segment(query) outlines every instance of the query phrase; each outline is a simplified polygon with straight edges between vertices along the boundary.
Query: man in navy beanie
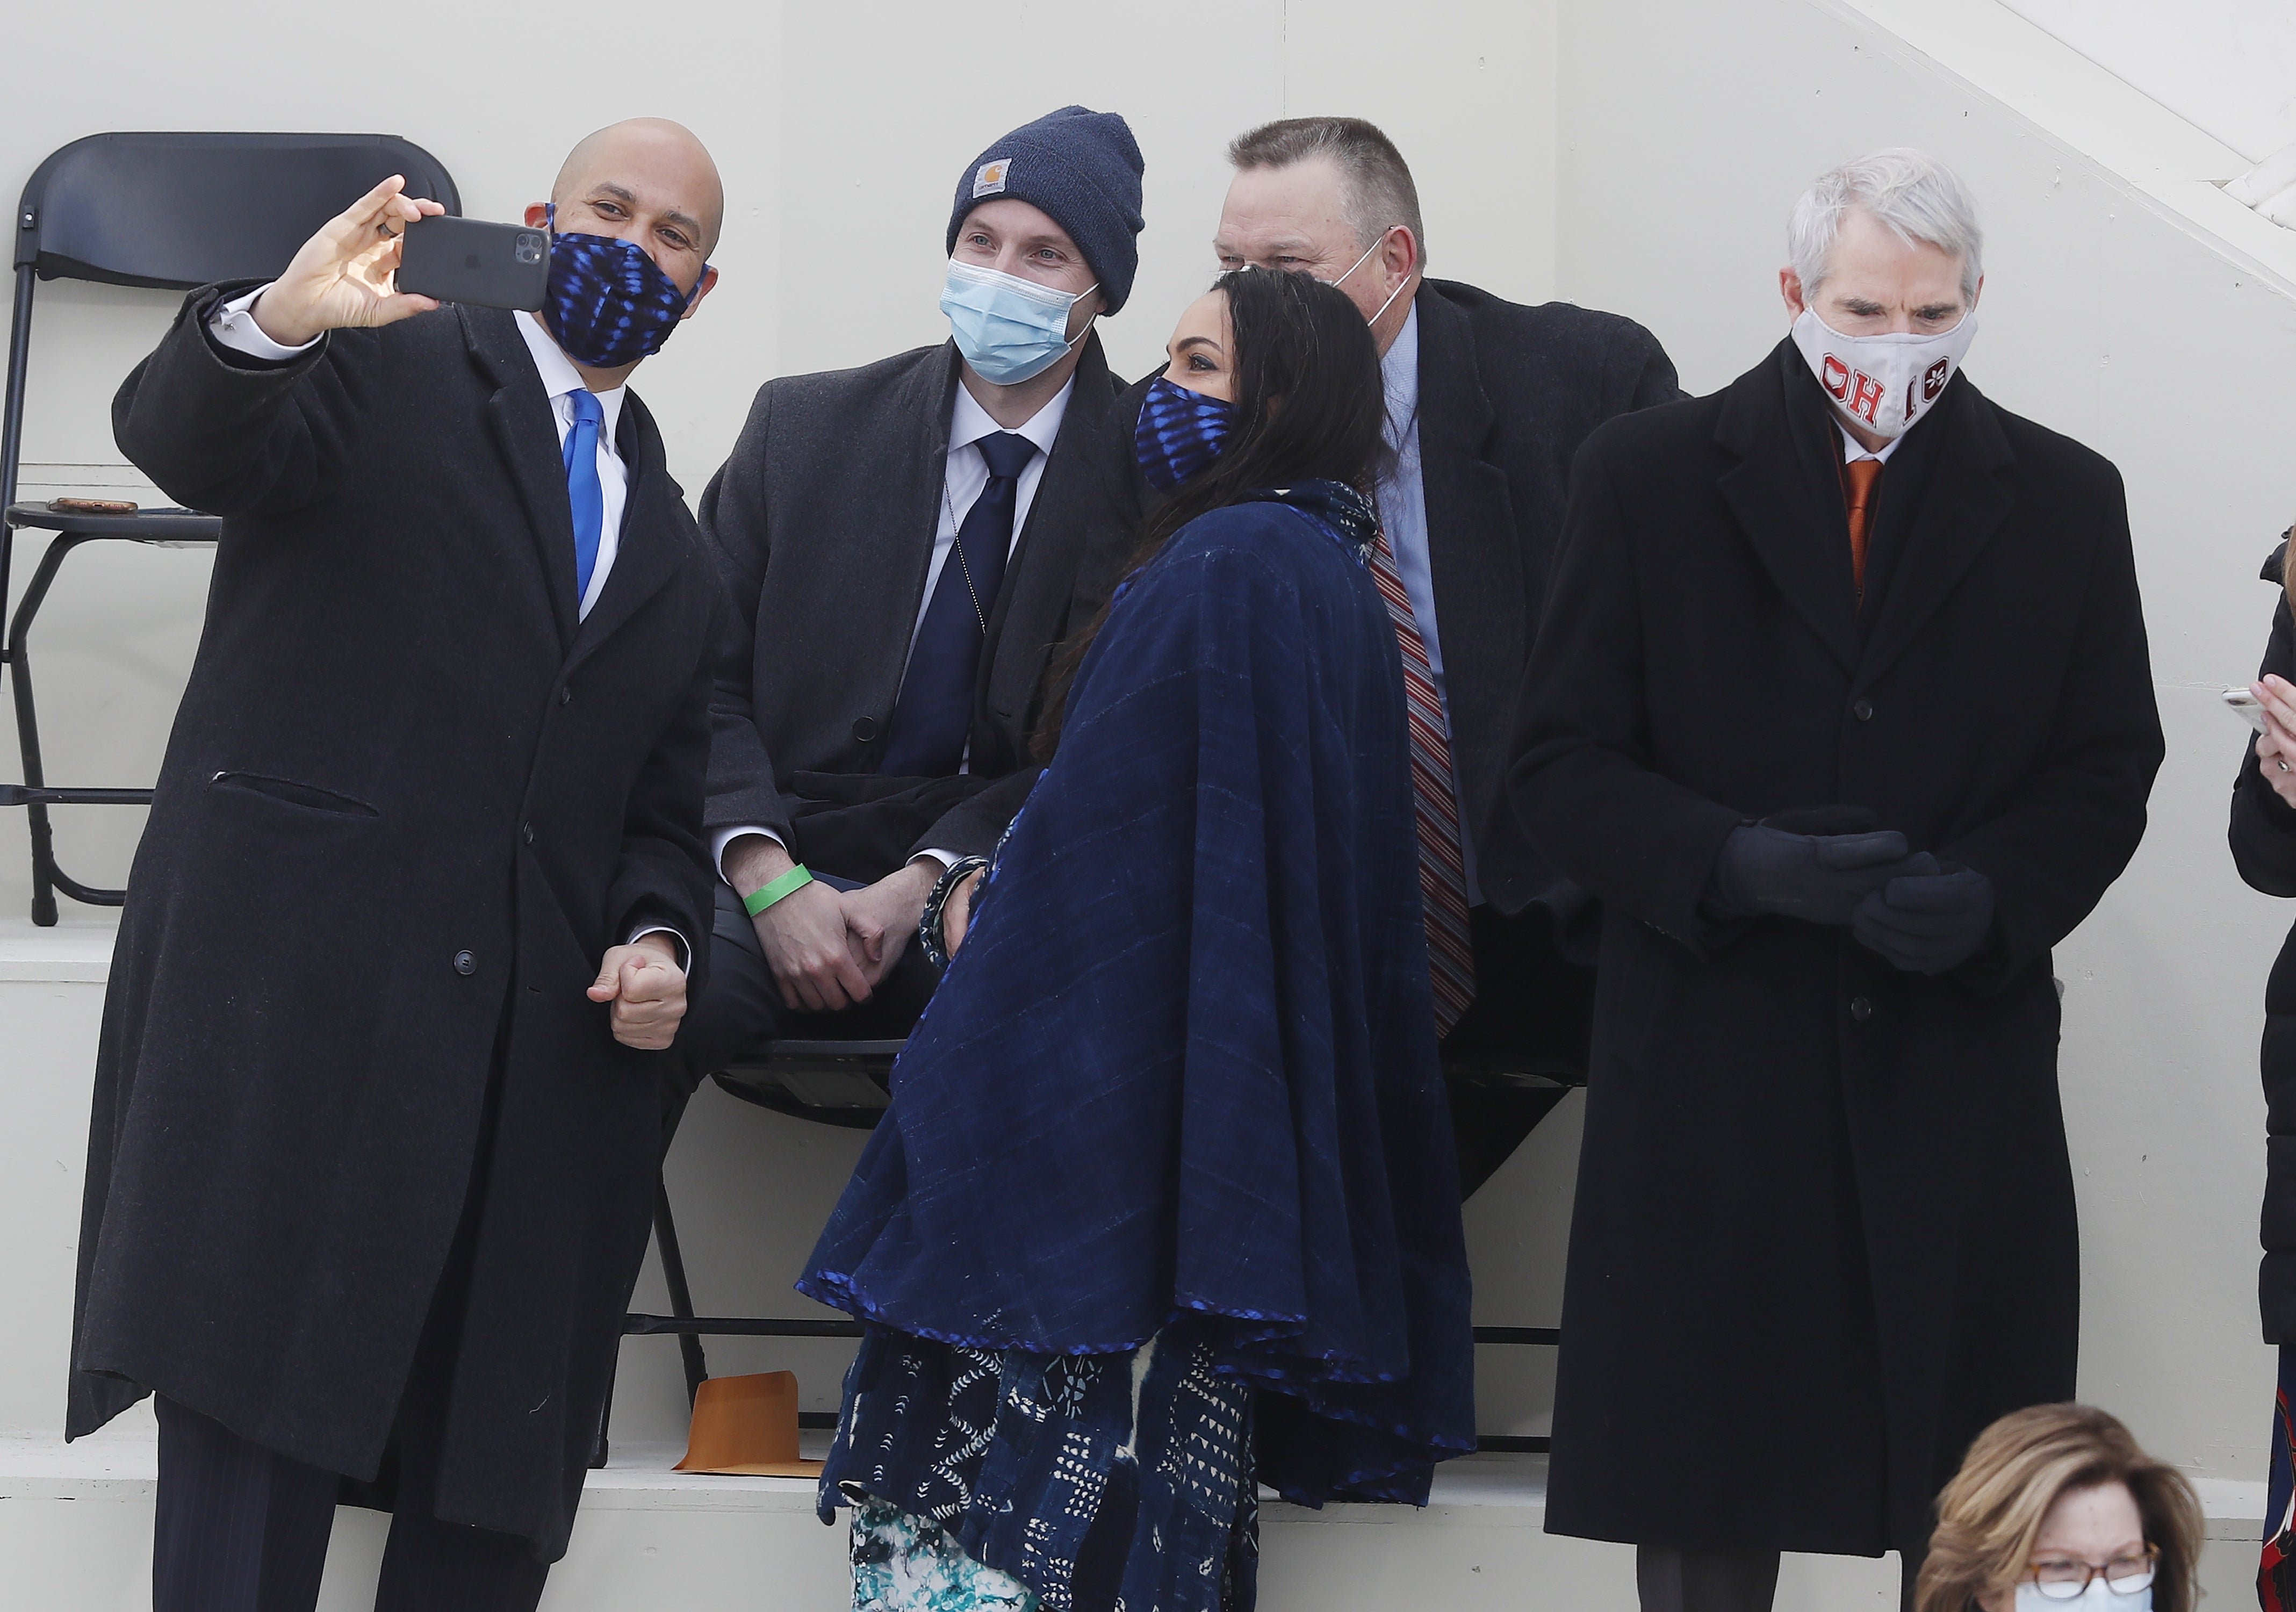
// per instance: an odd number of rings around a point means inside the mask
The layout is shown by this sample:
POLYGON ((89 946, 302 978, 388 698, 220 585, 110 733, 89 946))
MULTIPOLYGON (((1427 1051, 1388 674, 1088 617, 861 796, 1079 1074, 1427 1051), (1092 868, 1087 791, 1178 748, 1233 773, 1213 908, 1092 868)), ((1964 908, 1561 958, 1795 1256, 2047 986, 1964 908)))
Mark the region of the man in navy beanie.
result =
POLYGON ((962 875, 993 847, 1034 780, 1028 743, 1054 646, 1092 618, 1111 593, 1136 533, 1104 479, 1122 381, 1110 372, 1093 323, 1123 307, 1136 273, 1144 160, 1122 117, 1069 105, 987 145, 957 173, 942 297, 952 339, 856 369, 776 379, 761 388, 741 437, 701 505, 736 608, 719 658, 705 819, 720 872, 709 994, 679 1038, 693 1081, 771 1037, 892 1039, 906 1035, 940 971, 912 941, 937 884, 963 904, 962 875))

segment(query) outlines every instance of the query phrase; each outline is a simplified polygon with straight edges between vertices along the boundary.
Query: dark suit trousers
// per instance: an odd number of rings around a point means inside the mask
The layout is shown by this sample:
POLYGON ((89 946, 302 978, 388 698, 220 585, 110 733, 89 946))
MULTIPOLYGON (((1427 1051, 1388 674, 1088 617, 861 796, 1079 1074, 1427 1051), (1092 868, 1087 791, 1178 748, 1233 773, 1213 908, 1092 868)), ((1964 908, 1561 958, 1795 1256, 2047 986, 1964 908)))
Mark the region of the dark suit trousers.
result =
MULTIPOLYGON (((731 887, 719 880, 711 938, 708 988, 681 1027, 677 1041, 685 1059, 691 1084, 772 1039, 849 1040, 900 1040, 907 1037, 938 985, 939 975, 912 936, 898 961, 866 1002, 832 1013, 794 1011, 785 1006, 752 922, 731 887)), ((860 888, 855 881, 816 873, 816 879, 842 891, 860 888)))
POLYGON ((359 1484, 255 1445, 204 1415, 161 1396, 156 1402, 160 1435, 153 1568, 155 1612, 309 1612, 316 1603, 338 1501, 381 1506, 394 1514, 378 1581, 376 1612, 533 1612, 548 1573, 526 1538, 440 1520, 434 1515, 435 1479, 442 1445, 494 1128, 491 1092, 464 1211, 424 1323, 381 1469, 373 1485, 359 1484))
POLYGON ((1538 1073, 1575 1085, 1585 1082, 1591 1031, 1595 970, 1569 961, 1555 946, 1551 920, 1542 907, 1510 918, 1480 904, 1469 912, 1478 994, 1442 1042, 1447 1065, 1472 1064, 1496 1053, 1506 1068, 1499 1076, 1456 1067, 1446 1069, 1464 1196, 1472 1194, 1498 1169, 1562 1096, 1556 1088, 1523 1085, 1504 1075, 1538 1073))

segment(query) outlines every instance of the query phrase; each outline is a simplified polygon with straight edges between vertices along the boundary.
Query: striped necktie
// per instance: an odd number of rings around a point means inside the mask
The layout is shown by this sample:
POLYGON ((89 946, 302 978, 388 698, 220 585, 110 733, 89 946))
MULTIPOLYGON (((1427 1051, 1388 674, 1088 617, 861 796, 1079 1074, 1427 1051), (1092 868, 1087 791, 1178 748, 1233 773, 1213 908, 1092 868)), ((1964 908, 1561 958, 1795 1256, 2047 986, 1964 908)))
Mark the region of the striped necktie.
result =
POLYGON ((1402 663, 1409 724, 1411 766, 1420 848, 1421 883, 1438 1035, 1446 1035, 1476 994, 1459 814, 1446 724, 1425 645, 1386 535, 1382 529, 1371 551, 1371 570, 1394 626, 1402 663))

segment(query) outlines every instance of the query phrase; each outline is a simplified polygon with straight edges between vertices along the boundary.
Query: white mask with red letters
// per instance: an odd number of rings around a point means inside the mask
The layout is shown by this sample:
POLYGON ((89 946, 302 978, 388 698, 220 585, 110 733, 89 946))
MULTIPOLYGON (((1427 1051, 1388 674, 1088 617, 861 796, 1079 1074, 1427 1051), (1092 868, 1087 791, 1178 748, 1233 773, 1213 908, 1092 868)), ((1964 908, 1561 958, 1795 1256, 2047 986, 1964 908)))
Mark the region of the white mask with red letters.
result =
POLYGON ((1961 363, 1977 331, 1973 307, 1950 330, 1935 334, 1898 333, 1851 337, 1836 332, 1807 306, 1792 323, 1792 339, 1823 389, 1846 417, 1886 438, 1896 439, 1934 405, 1961 363))

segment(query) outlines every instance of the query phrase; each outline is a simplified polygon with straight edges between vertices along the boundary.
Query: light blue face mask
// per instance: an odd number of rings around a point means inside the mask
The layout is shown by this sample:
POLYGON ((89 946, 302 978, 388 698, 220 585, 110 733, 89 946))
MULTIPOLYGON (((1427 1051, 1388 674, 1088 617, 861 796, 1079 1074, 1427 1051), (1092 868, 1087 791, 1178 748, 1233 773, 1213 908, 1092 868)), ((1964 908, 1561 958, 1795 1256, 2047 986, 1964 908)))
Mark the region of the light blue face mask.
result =
POLYGON ((1053 366, 1074 344, 1066 334, 1071 307, 1097 286, 1072 295, 992 269, 951 260, 940 303, 964 361, 985 380, 996 385, 1019 384, 1053 366))

